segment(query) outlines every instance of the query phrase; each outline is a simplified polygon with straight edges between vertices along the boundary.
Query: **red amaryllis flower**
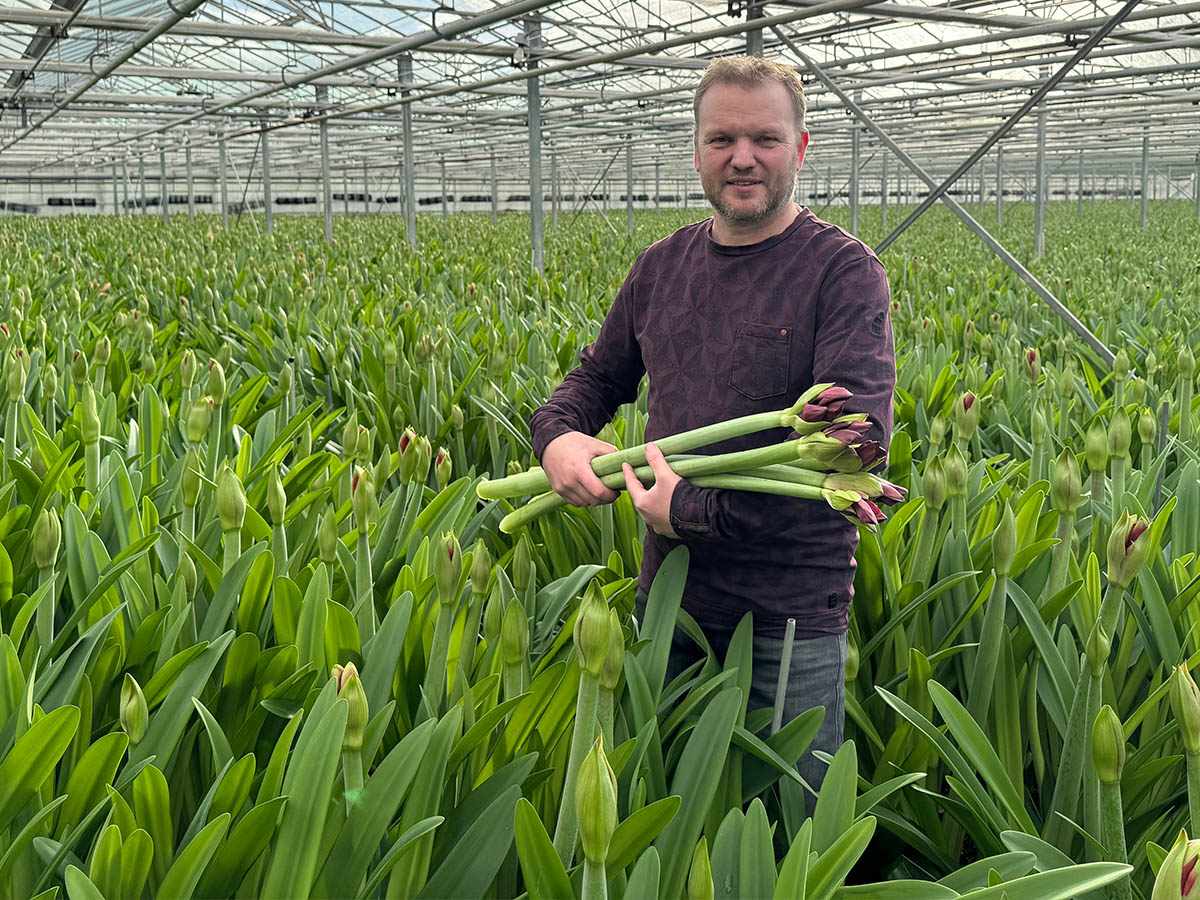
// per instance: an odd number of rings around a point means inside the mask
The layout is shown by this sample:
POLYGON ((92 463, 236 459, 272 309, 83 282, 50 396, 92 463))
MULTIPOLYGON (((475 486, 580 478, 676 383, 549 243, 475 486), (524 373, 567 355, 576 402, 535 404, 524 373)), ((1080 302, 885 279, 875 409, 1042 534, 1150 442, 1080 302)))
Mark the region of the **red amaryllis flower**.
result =
POLYGON ((1125 547, 1127 553, 1137 539, 1148 530, 1149 524, 1147 521, 1138 518, 1131 524, 1127 535, 1125 539, 1125 547))
POLYGON ((862 443, 855 447, 855 451, 859 457, 864 469, 870 469, 885 458, 886 454, 883 448, 877 441, 869 440, 862 443))
POLYGON ((886 516, 875 503, 866 499, 860 499, 846 511, 853 515, 858 521, 868 525, 874 525, 885 520, 886 516))
POLYGON ((881 485, 882 493, 880 498, 884 503, 891 504, 903 501, 907 495, 907 490, 900 486, 881 479, 881 485))
POLYGON ((965 392, 962 398, 963 411, 969 411, 973 405, 977 397, 971 392, 965 392))
POLYGON ((857 444, 866 434, 870 428, 869 424, 865 422, 850 422, 839 424, 835 427, 830 428, 825 431, 827 436, 844 444, 849 445, 857 444))
POLYGON ((410 443, 411 439, 407 432, 402 435, 399 444, 399 450, 401 453, 405 452, 410 443))
POLYGON ((1181 891, 1184 896, 1188 895, 1196 884, 1198 874, 1196 870, 1197 862, 1200 861, 1200 857, 1194 857, 1184 864, 1181 874, 1181 891))
POLYGON ((354 471, 352 478, 352 494, 356 493, 358 487, 360 474, 356 466, 356 471, 354 471))

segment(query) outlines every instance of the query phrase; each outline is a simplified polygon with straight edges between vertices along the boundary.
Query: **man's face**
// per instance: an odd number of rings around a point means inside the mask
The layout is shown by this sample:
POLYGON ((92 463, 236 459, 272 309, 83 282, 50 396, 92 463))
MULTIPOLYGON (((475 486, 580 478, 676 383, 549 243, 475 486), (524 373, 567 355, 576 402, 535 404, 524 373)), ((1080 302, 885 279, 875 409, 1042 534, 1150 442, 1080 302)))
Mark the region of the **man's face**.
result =
POLYGON ((795 181, 808 141, 807 132, 797 135, 793 108, 787 90, 780 84, 771 83, 749 88, 731 84, 715 84, 706 91, 700 102, 695 140, 695 166, 700 176, 703 189, 717 216, 731 225, 745 227, 766 223, 781 213, 791 200, 795 181))

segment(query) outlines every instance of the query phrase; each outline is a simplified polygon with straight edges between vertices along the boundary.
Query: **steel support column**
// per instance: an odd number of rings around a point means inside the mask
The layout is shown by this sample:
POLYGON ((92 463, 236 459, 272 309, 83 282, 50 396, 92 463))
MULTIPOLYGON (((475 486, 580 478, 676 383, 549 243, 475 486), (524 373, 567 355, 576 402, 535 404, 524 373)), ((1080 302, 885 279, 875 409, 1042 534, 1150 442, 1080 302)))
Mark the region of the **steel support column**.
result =
POLYGON ((998 145, 996 157, 996 199, 995 203, 996 223, 997 229, 1001 228, 1003 217, 1003 148, 998 145))
POLYGON ((627 233, 632 236, 634 232, 633 172, 632 145, 632 135, 628 134, 625 139, 626 145, 626 198, 627 220, 627 233))
POLYGON ((273 213, 272 204, 273 198, 269 131, 264 129, 261 136, 262 166, 264 217, 264 229, 267 234, 273 234, 273 213))
POLYGON ((440 172, 441 210, 443 218, 448 217, 447 182, 445 156, 440 156, 440 172))
POLYGON ((552 226, 556 231, 558 224, 558 219, 560 203, 560 186, 559 173, 557 159, 557 153, 552 150, 551 157, 551 196, 552 226))
POLYGON ((185 147, 185 158, 187 193, 187 204, 189 220, 194 220, 195 216, 194 187, 194 174, 191 145, 189 140, 185 147))
POLYGON ((1038 112, 1037 123, 1037 142, 1035 170, 1034 244, 1034 257, 1040 257, 1044 251, 1044 226, 1045 208, 1047 192, 1045 168, 1045 123, 1046 115, 1044 110, 1038 112))
MULTIPOLYGON (((857 122, 851 122, 851 154, 849 188, 849 201, 850 213, 849 232, 857 237, 859 233, 859 203, 860 197, 859 174, 861 146, 861 130, 857 122)), ((861 102, 861 92, 856 92, 855 99, 861 102)))
POLYGON ((661 163, 657 162, 655 164, 655 189, 654 208, 657 216, 660 212, 660 184, 661 186, 660 173, 661 163))
POLYGON ((122 170, 122 198, 123 202, 122 209, 122 215, 129 217, 132 213, 129 204, 130 182, 128 168, 127 159, 123 159, 121 164, 122 170))
MULTIPOLYGON (((540 272, 544 270, 544 221, 541 146, 540 78, 534 75, 527 81, 527 118, 529 153, 529 177, 531 260, 533 268, 540 272)), ((529 71, 536 70, 538 66, 538 56, 541 46, 541 23, 539 18, 531 17, 524 20, 524 33, 527 46, 529 71)))
POLYGON ((112 167, 113 173, 113 181, 112 188, 113 204, 114 208, 113 212, 115 216, 120 216, 120 209, 118 193, 118 169, 115 160, 112 167))
POLYGON ((369 214, 371 196, 369 190, 369 177, 367 160, 365 158, 362 160, 363 182, 364 210, 364 215, 369 214))
MULTIPOLYGON (((1116 357, 1068 308, 957 202, 947 195, 943 184, 939 197, 970 229, 1044 301, 1092 348, 1105 363, 1111 366, 1116 357)), ((814 75, 828 89, 906 166, 934 191, 935 180, 897 144, 842 90, 777 27, 772 28, 775 33, 793 53, 814 75)))
POLYGON ((148 215, 148 202, 146 184, 144 156, 139 156, 138 171, 141 215, 148 215))
POLYGON ((495 155, 494 152, 490 158, 491 209, 492 219, 494 225, 498 223, 498 188, 497 171, 495 155))
POLYGON ((1141 181, 1140 222, 1141 227, 1145 228, 1148 223, 1148 199, 1149 177, 1149 138, 1148 127, 1144 127, 1142 139, 1141 172, 1141 181))
POLYGON ((166 157, 166 152, 165 147, 160 147, 160 200, 162 208, 162 217, 164 224, 169 224, 169 212, 168 208, 169 190, 167 178, 166 157))
MULTIPOLYGON (((328 131, 328 119, 322 119, 319 124, 319 133, 321 164, 324 228, 326 242, 332 242, 333 238, 332 203, 332 191, 330 165, 328 131)), ((328 105, 328 88, 324 85, 317 85, 316 90, 316 98, 318 106, 323 110, 328 105)))
POLYGON ((1194 200, 1197 219, 1200 220, 1200 153, 1198 153, 1196 159, 1196 168, 1193 187, 1194 200))
POLYGON ((882 155, 881 162, 881 199, 880 203, 881 225, 881 230, 886 229, 887 225, 888 199, 888 155, 886 152, 882 155))
MULTIPOLYGON (((949 176, 929 194, 913 212, 876 247, 876 253, 881 252, 894 241, 921 215, 934 203, 981 157, 1006 134, 1031 110, 1035 108, 1048 93, 1115 28, 1132 12, 1141 0, 1126 0, 1125 4, 1097 30, 1088 39, 1082 47, 1051 77, 975 151, 949 176)), ((776 26, 772 26, 777 34, 783 34, 776 26)))
POLYGON ((227 179, 227 150, 225 137, 223 133, 218 142, 219 193, 223 227, 228 229, 229 223, 228 188, 227 179))
MULTIPOLYGON (((402 106, 402 137, 404 145, 403 151, 405 211, 405 224, 409 246, 415 249, 417 245, 416 210, 414 155, 412 124, 412 104, 407 103, 402 106)), ((413 81, 412 54, 403 54, 398 60, 400 81, 402 85, 411 85, 413 81)), ((401 87, 401 96, 407 96, 410 92, 410 87, 401 87)))
POLYGON ((1082 216, 1083 202, 1084 164, 1084 154, 1082 148, 1079 154, 1078 165, 1077 198, 1077 217, 1082 216))
MULTIPOLYGON (((762 57, 763 53, 763 33, 761 28, 755 28, 746 32, 746 55, 762 57)), ((746 6, 747 21, 763 18, 765 3, 753 1, 746 6)))

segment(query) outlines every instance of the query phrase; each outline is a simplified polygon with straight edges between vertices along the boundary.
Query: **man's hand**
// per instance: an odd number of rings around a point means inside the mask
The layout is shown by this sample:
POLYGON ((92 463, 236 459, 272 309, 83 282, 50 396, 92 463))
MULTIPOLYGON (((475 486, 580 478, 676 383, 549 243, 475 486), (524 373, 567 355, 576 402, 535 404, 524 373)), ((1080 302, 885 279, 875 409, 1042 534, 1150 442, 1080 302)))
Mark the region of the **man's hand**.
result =
POLYGON ((682 480, 669 466, 656 444, 649 442, 646 446, 646 459, 655 476, 655 484, 649 489, 644 488, 628 463, 622 464, 627 486, 633 504, 650 529, 657 534, 671 538, 679 539, 670 522, 671 501, 675 487, 682 480))
POLYGON ((579 432, 567 432, 551 441, 545 448, 542 455, 542 467, 554 491, 571 505, 578 507, 584 507, 610 503, 618 497, 619 493, 608 488, 592 470, 590 461, 595 457, 618 451, 615 446, 579 432))

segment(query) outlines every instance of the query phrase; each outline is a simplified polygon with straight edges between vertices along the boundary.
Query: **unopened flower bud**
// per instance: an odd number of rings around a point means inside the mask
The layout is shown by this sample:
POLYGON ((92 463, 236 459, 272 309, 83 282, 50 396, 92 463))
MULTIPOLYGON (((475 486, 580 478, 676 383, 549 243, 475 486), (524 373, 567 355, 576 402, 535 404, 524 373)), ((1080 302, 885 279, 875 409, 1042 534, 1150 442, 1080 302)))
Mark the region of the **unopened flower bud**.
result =
POLYGON ((1108 463, 1108 434, 1100 420, 1096 419, 1090 425, 1085 438, 1085 456, 1090 473, 1104 473, 1108 463))
POLYGON ((369 720, 368 700, 356 666, 351 662, 344 666, 334 665, 330 676, 335 679, 338 698, 348 701, 349 709, 343 736, 342 751, 361 751, 366 727, 369 720))
POLYGON ((267 493, 268 510, 274 525, 280 526, 284 524, 287 498, 277 466, 272 466, 268 476, 267 493))
POLYGON ((439 448, 434 465, 435 480, 439 491, 445 488, 450 481, 452 473, 452 463, 449 451, 444 448, 439 448))
POLYGON ((192 507, 196 505, 201 487, 200 461, 194 447, 189 446, 184 459, 183 468, 181 476, 181 488, 185 505, 192 507))
POLYGON ((246 507, 246 497, 241 481, 232 468, 226 463, 218 477, 216 487, 216 502, 222 530, 226 532, 238 531, 242 528, 246 507))
POLYGON ((1084 648, 1085 656, 1089 671, 1094 678, 1101 678, 1111 652, 1111 641, 1101 626, 1098 619, 1090 632, 1084 648))
POLYGON ((931 453, 937 451, 941 446, 945 438, 947 427, 947 421, 945 417, 939 414, 935 416, 930 425, 930 447, 931 453))
POLYGON ((184 353, 181 359, 179 368, 180 374, 180 378, 182 385, 185 390, 190 389, 194 384, 198 368, 196 357, 194 351, 189 347, 184 353))
POLYGON ((600 686, 605 690, 611 692, 615 690, 619 681, 623 668, 625 653, 624 637, 620 621, 620 616, 616 609, 610 609, 609 646, 603 662, 603 667, 600 674, 600 686))
POLYGON ((1025 373, 1030 380, 1032 384, 1036 385, 1040 376, 1041 368, 1041 359, 1039 350, 1035 348, 1030 348, 1025 351, 1024 360, 1025 373))
POLYGON ((512 582, 515 589, 518 593, 524 593, 533 576, 532 549, 528 535, 523 533, 519 539, 512 558, 511 565, 512 582))
POLYGON ((39 514, 35 523, 32 536, 33 554, 36 565, 39 570, 52 569, 56 561, 61 542, 61 525, 58 515, 54 510, 43 508, 39 514))
POLYGON ((1200 900, 1200 864, 1200 840, 1189 840, 1186 830, 1181 829, 1175 843, 1159 868, 1150 900, 1200 900))
POLYGON ((1010 505, 1006 502, 1002 502, 999 520, 992 539, 993 565, 997 576, 1006 576, 1010 573, 1012 561, 1015 553, 1017 536, 1015 518, 1010 505))
POLYGON ((107 335, 103 335, 96 342, 93 349, 93 359, 96 366, 106 366, 110 359, 111 355, 111 341, 107 335))
POLYGON ((49 362, 43 369, 41 378, 42 394, 45 399, 52 399, 56 396, 58 383, 57 371, 53 363, 49 362))
POLYGON ((224 368, 217 359, 211 359, 209 365, 209 371, 204 392, 209 395, 216 405, 223 404, 226 392, 226 382, 224 368))
POLYGON ((287 396, 291 391, 293 384, 293 372, 291 366, 285 363, 280 369, 277 378, 277 388, 280 395, 287 396))
POLYGON ((923 494, 927 509, 934 512, 940 511, 944 505, 947 494, 946 481, 943 463, 940 456, 933 456, 926 464, 923 474, 923 494))
POLYGON ((359 426, 355 450, 356 455, 359 461, 365 464, 369 464, 373 458, 373 442, 371 430, 363 426, 359 426))
POLYGON ((944 466, 947 495, 952 497, 957 496, 965 496, 967 491, 967 468, 966 461, 958 447, 952 445, 946 456, 944 466))
POLYGON ((81 435, 84 445, 98 443, 100 435, 100 422, 97 407, 96 397, 90 382, 84 382, 82 394, 81 425, 81 435))
POLYGON ((1073 453, 1065 447, 1055 462, 1051 479, 1051 495, 1054 508, 1061 513, 1072 512, 1079 506, 1081 490, 1081 478, 1077 462, 1073 453))
POLYGON ((464 412, 458 404, 453 404, 451 408, 451 420, 453 428, 456 432, 462 430, 464 423, 464 412))
POLYGON ((128 736, 130 745, 135 746, 144 738, 147 729, 149 714, 146 700, 138 682, 127 671, 123 681, 119 704, 119 721, 122 731, 128 736))
POLYGON ((1126 756, 1125 743, 1121 721, 1110 705, 1105 704, 1100 710, 1095 720, 1092 731, 1092 760, 1098 779, 1105 784, 1119 784, 1126 756))
POLYGON ((687 883, 687 900, 714 900, 715 890, 711 869, 711 863, 707 848, 707 839, 702 836, 695 849, 687 883))
POLYGON ((604 865, 617 821, 617 787, 615 775, 603 751, 603 736, 597 738, 591 749, 580 765, 576 790, 576 807, 580 839, 586 859, 593 865, 604 865))
POLYGON ((578 612, 574 628, 574 639, 576 651, 580 661, 580 670, 597 679, 601 673, 609 644, 610 619, 608 606, 598 582, 593 580, 588 586, 578 612))
POLYGON ((490 593, 483 614, 483 628, 484 636, 490 645, 494 646, 500 637, 504 614, 503 599, 499 590, 493 589, 490 593))
POLYGON ((1031 441, 1036 445, 1045 443, 1048 429, 1046 418, 1040 404, 1035 403, 1031 415, 1031 441))
POLYGON ((458 586, 462 571, 461 549, 455 533, 442 533, 441 539, 436 547, 434 565, 435 579, 440 601, 444 606, 458 601, 458 586))
POLYGON ((360 533, 365 533, 374 517, 376 495, 371 471, 360 466, 355 466, 352 478, 351 504, 355 520, 356 527, 360 533))
POLYGON ((190 444, 197 445, 204 439, 211 424, 214 405, 213 398, 205 396, 198 399, 192 406, 188 413, 186 425, 187 438, 190 444))
POLYGON ((529 627, 526 611, 519 599, 514 598, 504 610, 500 638, 500 649, 502 660, 505 665, 514 666, 522 663, 526 657, 529 641, 529 627))
POLYGON ((431 443, 426 436, 422 435, 416 438, 416 455, 414 459, 413 480, 420 484, 424 484, 427 480, 432 457, 431 443))
POLYGON ((1189 378, 1195 373, 1195 358, 1190 348, 1186 344, 1181 347, 1178 357, 1178 367, 1180 374, 1184 377, 1189 378))
POLYGON ((414 476, 415 464, 418 453, 417 436, 411 427, 406 427, 401 435, 398 447, 398 464, 401 480, 406 484, 411 483, 414 476))
POLYGON ((188 553, 181 550, 177 567, 177 576, 184 586, 185 600, 190 601, 194 599, 198 582, 198 574, 194 563, 188 553))
POLYGON ((472 593, 479 596, 487 594, 492 567, 492 560, 485 544, 482 539, 477 539, 472 551, 472 564, 470 575, 472 593))
POLYGON ((963 440, 969 441, 974 435, 980 420, 980 404, 975 394, 969 391, 964 393, 954 405, 955 426, 963 440))
POLYGON ((1108 448, 1110 457, 1116 459, 1124 459, 1128 457, 1131 438, 1131 425, 1127 414, 1123 408, 1118 408, 1114 415, 1108 431, 1108 448))
POLYGON ((336 548, 338 540, 336 517, 333 507, 329 506, 318 523, 317 536, 318 549, 320 558, 325 564, 332 564, 337 558, 336 548))
POLYGON ((1118 381, 1126 378, 1130 374, 1131 368, 1130 360, 1128 354, 1123 347, 1116 353, 1112 369, 1114 377, 1118 381))
POLYGON ((1149 526, 1147 522, 1126 512, 1114 526, 1107 544, 1108 574, 1109 581, 1123 588, 1127 588, 1137 574, 1148 555, 1150 539, 1146 534, 1149 526))
POLYGON ((1200 692, 1185 662, 1176 667, 1172 673, 1169 691, 1170 702, 1174 716, 1179 726, 1185 749, 1189 755, 1200 753, 1200 692))
POLYGON ((1148 407, 1144 407, 1139 417, 1138 424, 1138 430, 1139 438, 1143 445, 1154 445, 1157 437, 1158 425, 1157 420, 1152 412, 1148 407))
POLYGON ((73 354, 71 367, 73 379, 77 385, 82 383, 87 380, 89 370, 87 357, 82 350, 76 350, 73 354))
POLYGON ((342 452, 344 458, 354 458, 357 450, 358 440, 358 421, 357 410, 353 410, 345 424, 342 434, 342 452))

